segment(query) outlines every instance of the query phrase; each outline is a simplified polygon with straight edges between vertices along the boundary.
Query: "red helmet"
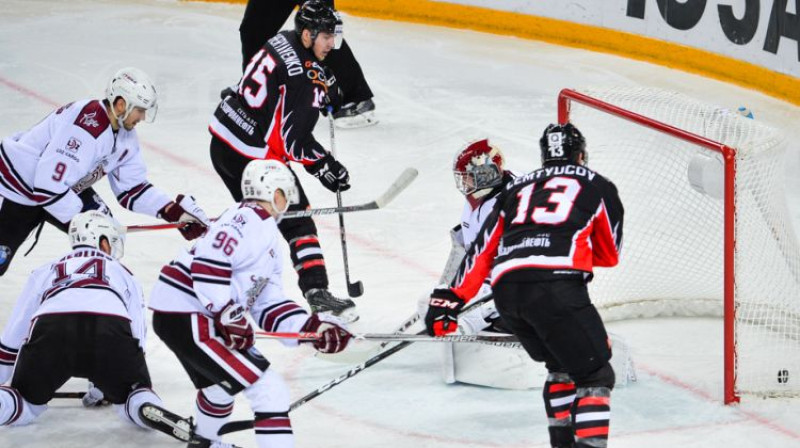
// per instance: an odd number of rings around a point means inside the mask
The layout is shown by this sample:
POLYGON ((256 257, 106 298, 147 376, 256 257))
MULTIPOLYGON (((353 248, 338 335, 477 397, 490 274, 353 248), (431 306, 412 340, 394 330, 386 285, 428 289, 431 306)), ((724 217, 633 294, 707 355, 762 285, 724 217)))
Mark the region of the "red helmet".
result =
POLYGON ((468 195, 480 190, 491 188, 501 184, 502 180, 504 159, 500 149, 491 145, 487 138, 469 144, 456 154, 453 164, 453 168, 456 186, 463 194, 468 195))

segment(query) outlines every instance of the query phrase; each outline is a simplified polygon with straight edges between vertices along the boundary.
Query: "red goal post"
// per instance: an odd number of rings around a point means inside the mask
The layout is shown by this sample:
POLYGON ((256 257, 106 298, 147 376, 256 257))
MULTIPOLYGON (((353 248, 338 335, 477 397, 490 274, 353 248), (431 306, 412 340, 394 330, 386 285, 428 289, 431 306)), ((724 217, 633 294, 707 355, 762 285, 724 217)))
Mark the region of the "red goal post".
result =
POLYGON ((621 87, 602 89, 561 90, 558 100, 558 122, 572 121, 587 138, 590 165, 616 183, 626 209, 624 261, 629 250, 636 260, 615 270, 602 270, 592 284, 592 297, 603 315, 612 314, 612 320, 643 316, 677 315, 698 316, 722 314, 724 338, 724 403, 738 402, 741 392, 762 395, 796 395, 800 390, 795 377, 791 386, 779 383, 782 370, 800 376, 800 362, 782 368, 783 355, 800 355, 800 312, 800 265, 796 240, 788 220, 782 184, 784 174, 780 161, 786 145, 781 133, 729 110, 708 105, 678 93, 640 87, 621 87), (781 266, 773 269, 778 293, 757 293, 759 287, 741 283, 753 281, 753 276, 742 273, 772 265, 781 266), (777 384, 771 383, 768 367, 751 367, 739 356, 742 346, 756 353, 758 358, 774 357, 769 364, 777 374, 777 384), (787 347, 788 353, 765 355, 758 350, 774 340, 787 347), (762 251, 745 242, 737 255, 741 238, 756 239, 762 251), (693 284, 678 289, 669 283, 680 284, 688 277, 697 277, 693 284), (706 310, 696 311, 683 303, 697 302, 706 310), (647 272, 641 265, 659 265, 647 272), (740 164, 745 167, 744 175, 737 173, 740 164), (739 383, 742 371, 747 384, 739 383), (670 247, 683 245, 683 249, 674 250, 670 247), (736 315, 745 309, 745 317, 736 315))

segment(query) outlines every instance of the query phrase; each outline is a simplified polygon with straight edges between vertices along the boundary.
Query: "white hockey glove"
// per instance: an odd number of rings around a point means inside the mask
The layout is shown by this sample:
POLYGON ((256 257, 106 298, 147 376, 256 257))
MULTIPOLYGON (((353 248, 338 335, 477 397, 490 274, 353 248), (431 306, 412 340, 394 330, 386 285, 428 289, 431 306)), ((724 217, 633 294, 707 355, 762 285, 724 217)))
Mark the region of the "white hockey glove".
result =
POLYGON ((171 223, 187 223, 178 229, 186 240, 193 240, 203 235, 210 224, 210 221, 203 210, 197 204, 192 196, 182 195, 177 196, 176 200, 168 204, 159 212, 159 216, 171 223))
POLYGON ((302 328, 301 332, 312 332, 320 335, 319 339, 312 342, 315 349, 322 353, 337 353, 345 349, 353 335, 344 326, 340 321, 328 315, 312 314, 308 319, 302 328))
POLYGON ((102 391, 96 387, 95 387, 93 383, 89 382, 88 385, 89 386, 88 390, 81 399, 82 405, 85 407, 92 407, 101 406, 108 403, 104 401, 104 395, 102 391))
POLYGON ((248 349, 254 345, 254 330, 250 322, 245 315, 246 311, 242 305, 236 304, 231 301, 216 315, 214 316, 215 326, 217 330, 223 338, 227 347, 233 350, 244 350, 248 349))

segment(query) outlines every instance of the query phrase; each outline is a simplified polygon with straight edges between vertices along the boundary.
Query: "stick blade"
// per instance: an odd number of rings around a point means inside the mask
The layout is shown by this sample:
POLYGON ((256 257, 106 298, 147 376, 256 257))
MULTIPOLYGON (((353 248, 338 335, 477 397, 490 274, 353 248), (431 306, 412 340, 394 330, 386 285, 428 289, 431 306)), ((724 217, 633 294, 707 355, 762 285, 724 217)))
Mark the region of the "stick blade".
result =
POLYGON ((362 296, 364 291, 363 285, 361 281, 358 281, 354 283, 348 283, 347 285, 348 295, 353 298, 362 296))
POLYGON ((396 196, 411 184, 418 175, 418 170, 410 167, 405 169, 393 184, 389 188, 385 193, 375 200, 375 202, 380 209, 393 200, 396 196))

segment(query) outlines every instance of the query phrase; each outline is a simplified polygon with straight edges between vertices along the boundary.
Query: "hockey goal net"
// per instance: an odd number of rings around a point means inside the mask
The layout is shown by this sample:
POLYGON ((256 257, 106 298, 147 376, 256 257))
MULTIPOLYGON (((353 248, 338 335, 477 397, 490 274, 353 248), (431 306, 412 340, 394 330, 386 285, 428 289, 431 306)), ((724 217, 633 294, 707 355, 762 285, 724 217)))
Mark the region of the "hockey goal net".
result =
POLYGON ((624 88, 565 90, 559 95, 559 122, 572 121, 587 137, 590 166, 616 183, 625 208, 625 234, 621 264, 615 269, 603 270, 590 285, 593 301, 607 320, 668 316, 722 316, 724 320, 724 403, 737 402, 741 394, 777 396, 800 395, 800 254, 786 206, 783 160, 787 142, 779 131, 729 110, 705 104, 678 93, 648 88, 624 88))

